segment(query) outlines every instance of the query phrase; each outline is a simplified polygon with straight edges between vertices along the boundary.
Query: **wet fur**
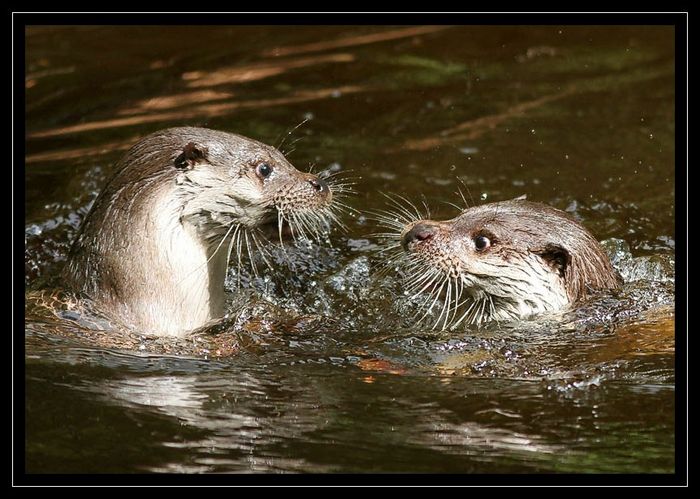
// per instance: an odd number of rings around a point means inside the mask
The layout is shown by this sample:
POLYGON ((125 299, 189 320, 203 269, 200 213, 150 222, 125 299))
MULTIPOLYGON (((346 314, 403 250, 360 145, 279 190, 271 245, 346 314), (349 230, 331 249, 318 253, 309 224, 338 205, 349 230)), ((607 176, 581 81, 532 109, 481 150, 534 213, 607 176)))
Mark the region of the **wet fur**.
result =
MULTIPOLYGON (((420 307, 424 318, 433 310, 440 313, 435 325, 444 328, 462 323, 480 323, 489 320, 507 320, 527 317, 538 313, 559 310, 584 299, 593 291, 618 289, 622 282, 598 242, 584 227, 567 214, 550 206, 518 199, 468 208, 454 219, 443 222, 424 219, 416 209, 404 208, 393 214, 380 215, 379 220, 386 227, 398 231, 392 236, 401 238, 420 223, 435 233, 424 240, 410 242, 404 252, 396 253, 391 261, 401 267, 408 276, 405 287, 414 298, 426 297, 420 307), (492 244, 485 251, 477 251, 473 239, 480 235, 487 237, 492 244), (441 309, 439 304, 441 295, 444 302, 441 309)), ((395 242, 387 247, 394 248, 398 246, 395 242)))
MULTIPOLYGON (((96 200, 72 246, 63 275, 67 287, 85 295, 124 324, 142 333, 162 335, 181 335, 223 315, 225 298, 223 285, 227 264, 227 248, 222 246, 225 238, 239 233, 238 246, 245 231, 247 251, 252 254, 247 231, 280 218, 277 206, 287 191, 295 190, 296 196, 283 207, 289 212, 322 210, 331 202, 331 195, 318 195, 308 182, 316 176, 298 171, 275 148, 241 136, 202 128, 172 128, 150 135, 134 146, 116 165, 115 173, 96 200), (263 180, 255 172, 256 165, 264 162, 273 166, 273 173, 263 180)), ((320 230, 319 226, 307 221, 307 230, 320 230)))

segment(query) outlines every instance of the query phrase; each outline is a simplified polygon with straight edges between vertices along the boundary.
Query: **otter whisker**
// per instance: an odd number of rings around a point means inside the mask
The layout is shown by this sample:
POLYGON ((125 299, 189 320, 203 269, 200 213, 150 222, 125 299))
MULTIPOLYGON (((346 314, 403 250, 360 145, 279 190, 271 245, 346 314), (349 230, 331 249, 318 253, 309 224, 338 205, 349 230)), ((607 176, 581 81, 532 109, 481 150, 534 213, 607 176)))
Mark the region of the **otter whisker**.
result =
MULTIPOLYGON (((407 220, 419 220, 424 218, 419 211, 415 205, 409 203, 409 205, 414 211, 412 212, 407 208, 391 197, 387 196, 391 205, 401 213, 404 214, 407 220)), ((401 197, 395 194, 393 195, 401 197)))
POLYGON ((375 216, 376 217, 372 217, 379 222, 381 227, 391 230, 390 235, 395 238, 399 237, 404 226, 413 221, 410 221, 401 219, 397 216, 391 217, 392 218, 375 216))
POLYGON ((369 213, 381 217, 385 219, 391 220, 398 219, 408 221, 408 222, 418 220, 415 214, 408 212, 405 210, 399 210, 392 208, 393 209, 381 210, 376 210, 369 213))
POLYGON ((223 236, 214 250, 208 258, 203 263, 196 267, 190 272, 182 277, 176 284, 180 284, 182 283, 194 275, 200 272, 202 268, 207 266, 208 264, 216 255, 233 228, 235 227, 235 223, 231 223, 228 229, 223 236))
POLYGON ((289 214, 288 221, 292 230, 291 229, 292 236, 295 242, 299 241, 298 240, 297 235, 304 239, 308 239, 304 230, 304 227, 299 220, 297 213, 293 212, 289 214))
POLYGON ((399 237, 405 226, 416 221, 418 219, 411 219, 407 218, 402 214, 391 212, 368 212, 369 217, 377 221, 379 226, 390 230, 389 235, 392 239, 399 237))
POLYGON ((219 250, 226 239, 234 228, 236 224, 232 222, 219 243, 211 255, 206 261, 207 265, 209 263, 219 250))
POLYGON ((300 123, 295 126, 290 130, 289 130, 285 136, 283 136, 282 142, 276 148, 280 150, 283 154, 285 154, 283 150, 281 149, 288 137, 293 133, 300 127, 310 120, 308 117, 303 119, 300 123))
POLYGON ((350 214, 359 215, 360 211, 346 203, 344 198, 349 197, 343 193, 335 195, 331 202, 325 209, 336 210, 350 214))
MULTIPOLYGON (((381 255, 381 254, 392 251, 393 250, 400 250, 400 248, 401 248, 399 244, 396 244, 388 246, 381 248, 379 248, 376 252, 376 253, 381 255)), ((372 235, 370 236, 375 236, 376 238, 376 235, 372 235)))
POLYGON ((454 278, 455 288, 455 293, 453 313, 450 319, 450 325, 454 320, 460 305, 460 300, 463 290, 462 280, 456 277, 454 278))
MULTIPOLYGON (((475 204, 474 200, 468 187, 462 178, 458 177, 457 176, 457 180, 463 185, 469 196, 471 201, 471 205, 474 206, 475 204)), ((461 208, 461 210, 468 209, 470 206, 468 202, 467 202, 463 193, 460 187, 458 186, 457 185, 458 192, 461 198, 464 203, 464 208, 461 208)))
POLYGON ((486 295, 488 296, 489 304, 489 317, 493 317, 495 314, 495 304, 494 304, 492 295, 486 295))
POLYGON ((330 173, 326 170, 318 173, 317 176, 325 181, 330 187, 349 188, 348 186, 353 186, 358 184, 358 181, 362 179, 362 177, 358 175, 349 175, 353 170, 339 171, 330 173))
POLYGON ((259 277, 257 266, 254 259, 253 254, 251 247, 250 242, 248 235, 248 231, 245 231, 244 234, 246 247, 250 263, 254 274, 256 278, 259 277))
POLYGON ((464 209, 455 203, 448 201, 441 201, 445 204, 454 208, 455 208, 461 212, 464 209))
MULTIPOLYGON (((229 240, 229 244, 228 244, 226 261, 228 262, 230 261, 230 257, 232 252, 235 235, 235 230, 234 233, 229 240)), ((238 227, 236 227, 236 230, 238 230, 238 227)))
MULTIPOLYGON (((407 205, 413 209, 415 214, 418 218, 418 219, 422 219, 429 218, 422 214, 416 205, 403 196, 399 194, 395 194, 393 195, 404 201, 407 205)), ((401 205, 397 202, 395 202, 396 205, 399 206, 401 205)))
POLYGON ((347 224, 341 220, 338 216, 351 214, 350 208, 342 205, 335 205, 337 206, 332 206, 327 209, 327 213, 333 215, 335 224, 341 228, 342 230, 347 231, 347 224))
POLYGON ((434 298, 431 304, 423 315, 417 322, 422 322, 425 317, 430 313, 435 305, 438 301, 441 293, 445 285, 445 281, 443 281, 439 288, 436 289, 434 288, 430 296, 431 298, 434 294, 434 298))
POLYGON ((425 200, 426 199, 422 199, 421 202, 425 209, 425 216, 421 218, 431 219, 431 214, 430 209, 425 200))
POLYGON ((336 182, 331 181, 327 183, 334 196, 341 197, 345 197, 348 195, 353 195, 358 194, 356 190, 349 186, 356 185, 356 183, 352 183, 336 182))
MULTIPOLYGON (((438 279, 443 276, 438 272, 434 272, 433 275, 429 274, 425 277, 421 277, 419 281, 411 291, 413 294, 410 299, 414 299, 425 291, 438 279), (423 286, 419 291, 415 292, 415 288, 422 285, 423 286), (427 279, 427 283, 423 284, 427 279)), ((412 287, 414 285, 411 283, 412 287)))
MULTIPOLYGON (((324 210, 324 215, 334 223, 341 231, 345 232, 349 231, 347 225, 339 219, 337 215, 330 209, 325 211, 324 210)), ((325 220, 319 217, 319 224, 324 224, 325 220)))
POLYGON ((336 215, 330 207, 326 207, 316 212, 307 211, 303 212, 311 231, 315 236, 315 240, 320 241, 325 238, 331 229, 331 224, 334 223, 339 228, 344 231, 348 230, 345 225, 336 215))
POLYGON ((345 212, 350 213, 355 213, 355 214, 359 213, 359 211, 343 202, 338 199, 334 198, 334 199, 331 203, 331 205, 327 208, 332 209, 338 209, 345 212))
POLYGON ((392 242, 397 240, 397 234, 394 232, 374 232, 367 235, 369 237, 373 237, 382 239, 382 247, 396 247, 396 248, 400 247, 400 242, 392 242))
POLYGON ((468 308, 456 322, 452 324, 452 328, 454 328, 458 326, 464 319, 468 317, 472 310, 478 302, 476 300, 472 300, 472 301, 468 308))
POLYGON ((389 201, 390 207, 391 205, 391 210, 386 210, 387 212, 400 217, 406 220, 417 220, 421 218, 420 216, 415 216, 417 215, 409 210, 392 197, 386 194, 382 193, 389 201))
POLYGON ((298 142, 304 138, 304 136, 300 136, 291 142, 289 146, 289 149, 285 150, 281 150, 281 151, 285 156, 289 156, 296 150, 295 145, 298 142))
POLYGON ((388 258, 379 264, 379 268, 377 272, 378 275, 383 275, 387 273, 391 269, 399 263, 404 256, 402 251, 396 251, 394 255, 389 255, 388 258))
POLYGON ((378 210, 376 211, 370 211, 369 215, 376 220, 387 224, 396 229, 398 234, 402 232, 405 225, 412 223, 421 219, 422 217, 404 210, 397 211, 395 210, 378 210))
MULTIPOLYGON (((242 231, 236 230, 235 236, 236 238, 237 264, 237 285, 239 288, 241 283, 242 263, 242 231)), ((243 226, 239 225, 239 229, 243 226)))
POLYGON ((380 228, 388 229, 388 231, 382 232, 376 232, 369 235, 372 236, 378 236, 383 238, 381 239, 395 240, 399 240, 400 232, 398 232, 400 224, 398 223, 394 226, 389 226, 389 224, 383 221, 380 225, 380 228))
POLYGON ((317 175, 325 180, 330 179, 337 176, 341 179, 360 179, 363 177, 358 176, 348 175, 354 172, 354 169, 340 170, 332 172, 328 169, 322 170, 317 175))
MULTIPOLYGON (((450 307, 451 301, 451 281, 448 276, 445 281, 447 285, 446 294, 443 307, 432 329, 434 330, 438 325, 444 313, 446 321, 449 314, 450 307), (447 309, 447 315, 445 313, 447 309)), ((443 323, 443 329, 444 327, 444 321, 443 323)))
POLYGON ((485 312, 484 313, 487 303, 488 305, 488 294, 487 297, 484 299, 482 299, 482 304, 480 308, 480 312, 478 320, 479 323, 482 322, 485 312))
POLYGON ((312 223, 308 216, 304 212, 300 212, 295 214, 295 218, 298 224, 304 228, 304 239, 310 240, 313 239, 319 239, 317 234, 312 227, 312 223))
POLYGON ((256 236, 257 231, 249 233, 253 242, 257 250, 257 252, 261 257, 269 270, 273 269, 273 266, 267 257, 269 253, 268 249, 263 245, 260 244, 256 236))
POLYGON ((355 192, 351 186, 357 185, 359 183, 352 180, 358 180, 362 177, 333 177, 332 175, 327 177, 322 177, 327 184, 329 186, 334 188, 334 195, 337 188, 338 192, 341 190, 350 190, 355 192))
POLYGON ((284 246, 283 237, 283 228, 284 218, 282 210, 278 210, 277 213, 277 219, 278 233, 280 245, 285 253, 286 255, 286 250, 284 246))
POLYGON ((414 299, 421 295, 425 291, 432 288, 432 285, 437 277, 441 277, 436 274, 425 274, 427 275, 422 275, 413 279, 406 284, 405 292, 409 295, 409 299, 414 299))

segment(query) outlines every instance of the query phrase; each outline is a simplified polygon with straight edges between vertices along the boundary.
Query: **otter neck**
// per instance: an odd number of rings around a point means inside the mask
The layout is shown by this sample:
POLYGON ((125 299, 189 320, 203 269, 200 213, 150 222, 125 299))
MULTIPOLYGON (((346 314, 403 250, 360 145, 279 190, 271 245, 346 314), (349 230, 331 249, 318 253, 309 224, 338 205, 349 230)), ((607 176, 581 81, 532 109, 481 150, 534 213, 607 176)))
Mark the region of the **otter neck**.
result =
POLYGON ((152 269, 159 276, 157 287, 160 296, 150 297, 159 303, 159 310, 170 311, 162 317, 155 317, 146 309, 142 315, 151 323, 149 329, 157 334, 182 335, 203 325, 210 320, 223 316, 225 303, 224 284, 227 266, 227 253, 225 245, 210 244, 198 228, 164 210, 154 221, 156 226, 154 242, 160 251, 160 259, 155 259, 150 263, 155 266, 160 263, 160 269, 152 269))
POLYGON ((547 312, 552 312, 566 308, 570 301, 563 278, 557 273, 548 268, 546 263, 537 255, 529 254, 520 258, 518 266, 513 259, 510 266, 499 267, 500 274, 489 282, 487 289, 483 280, 477 289, 473 289, 470 293, 473 305, 466 316, 467 322, 480 323, 492 320, 505 321, 520 319, 547 312))
MULTIPOLYGON (((182 203, 172 191, 166 189, 135 196, 133 205, 122 199, 118 202, 130 208, 122 213, 102 205, 99 214, 87 224, 100 223, 106 236, 79 237, 77 251, 68 266, 68 281, 93 298, 97 305, 103 307, 129 327, 142 334, 176 336, 183 336, 189 332, 224 314, 225 299, 224 282, 227 266, 225 245, 219 248, 208 243, 204 233, 193 224, 181 218, 182 203)), ((87 225, 83 233, 93 234, 101 230, 87 225)))

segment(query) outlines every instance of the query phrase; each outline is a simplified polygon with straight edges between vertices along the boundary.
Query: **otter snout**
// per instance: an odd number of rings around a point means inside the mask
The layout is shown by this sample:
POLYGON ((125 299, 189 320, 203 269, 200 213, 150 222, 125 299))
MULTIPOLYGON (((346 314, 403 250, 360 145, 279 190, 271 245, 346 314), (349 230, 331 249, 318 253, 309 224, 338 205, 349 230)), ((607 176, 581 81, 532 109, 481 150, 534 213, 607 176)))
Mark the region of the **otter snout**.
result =
POLYGON ((408 251, 409 245, 427 240, 433 237, 436 233, 438 229, 436 225, 423 221, 417 223, 409 230, 402 235, 401 240, 401 244, 404 251, 408 251))
POLYGON ((312 174, 304 174, 306 182, 311 186, 314 197, 316 197, 316 201, 320 201, 323 203, 328 203, 332 198, 332 194, 328 184, 322 179, 312 174))
POLYGON ((328 186, 326 182, 319 178, 313 178, 308 180, 308 181, 317 193, 327 195, 330 191, 328 186))

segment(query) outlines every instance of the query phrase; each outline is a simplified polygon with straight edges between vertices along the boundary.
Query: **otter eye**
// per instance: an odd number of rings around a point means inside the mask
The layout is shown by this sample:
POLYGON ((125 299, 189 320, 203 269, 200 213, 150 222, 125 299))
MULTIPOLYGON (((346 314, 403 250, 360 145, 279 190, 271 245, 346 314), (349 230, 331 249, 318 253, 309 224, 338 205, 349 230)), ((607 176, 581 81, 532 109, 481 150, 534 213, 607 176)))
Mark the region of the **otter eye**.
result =
POLYGON ((271 174, 273 169, 269 164, 265 163, 261 163, 256 167, 256 171, 258 175, 262 178, 266 178, 271 174))
POLYGON ((483 251, 490 247, 491 246, 491 242, 489 238, 483 235, 479 235, 474 238, 474 242, 475 246, 478 251, 483 251))

